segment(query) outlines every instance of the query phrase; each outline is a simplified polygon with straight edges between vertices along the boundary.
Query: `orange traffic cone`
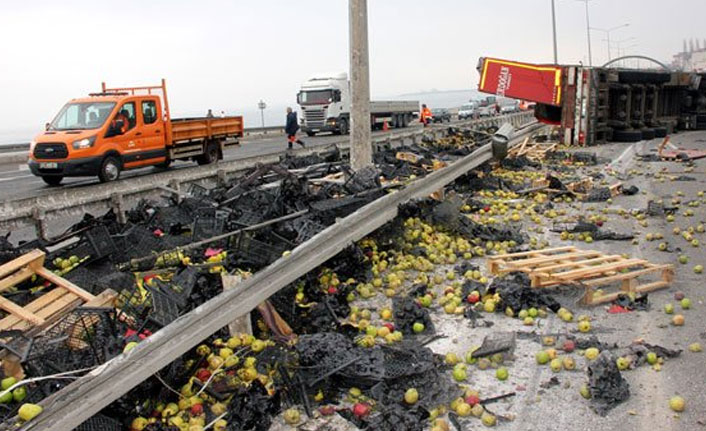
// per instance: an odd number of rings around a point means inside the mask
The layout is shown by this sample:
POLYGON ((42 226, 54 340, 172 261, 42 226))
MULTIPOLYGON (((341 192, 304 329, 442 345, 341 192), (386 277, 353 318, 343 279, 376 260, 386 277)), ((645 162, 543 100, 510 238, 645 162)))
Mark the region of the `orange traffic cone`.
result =
POLYGON ((388 131, 389 129, 389 127, 387 122, 386 119, 383 123, 383 127, 382 130, 384 131, 388 131))

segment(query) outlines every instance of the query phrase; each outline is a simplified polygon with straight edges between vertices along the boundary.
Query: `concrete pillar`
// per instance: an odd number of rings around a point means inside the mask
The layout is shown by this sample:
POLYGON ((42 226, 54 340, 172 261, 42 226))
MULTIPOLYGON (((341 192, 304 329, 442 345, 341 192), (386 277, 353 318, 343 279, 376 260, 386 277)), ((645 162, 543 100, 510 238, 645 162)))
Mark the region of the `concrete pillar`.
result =
POLYGON ((349 0, 350 55, 351 105, 350 149, 352 170, 356 171, 372 164, 371 126, 370 117, 369 59, 368 50, 367 9, 367 0, 349 0))

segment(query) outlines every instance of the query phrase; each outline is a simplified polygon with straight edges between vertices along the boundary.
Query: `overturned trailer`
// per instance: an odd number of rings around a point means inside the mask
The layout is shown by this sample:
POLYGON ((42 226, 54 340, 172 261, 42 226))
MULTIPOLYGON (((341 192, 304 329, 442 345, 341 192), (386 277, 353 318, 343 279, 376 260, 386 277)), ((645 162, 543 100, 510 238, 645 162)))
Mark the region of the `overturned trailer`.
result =
POLYGON ((560 126, 561 139, 566 144, 592 145, 608 141, 631 142, 665 136, 679 130, 706 130, 706 82, 702 82, 703 73, 676 71, 665 69, 627 69, 607 67, 586 67, 578 65, 540 65, 490 58, 480 58, 478 66, 480 75, 479 90, 491 94, 536 102, 535 115, 542 122, 560 126))

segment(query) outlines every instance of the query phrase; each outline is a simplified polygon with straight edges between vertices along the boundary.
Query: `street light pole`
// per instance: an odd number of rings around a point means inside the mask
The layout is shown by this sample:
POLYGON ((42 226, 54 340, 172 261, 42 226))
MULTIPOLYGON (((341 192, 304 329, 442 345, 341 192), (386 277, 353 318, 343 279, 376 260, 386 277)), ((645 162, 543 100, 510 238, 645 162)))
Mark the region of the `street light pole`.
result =
POLYGON ((593 30, 601 31, 605 33, 606 33, 607 37, 608 57, 608 61, 612 60, 611 53, 611 46, 610 34, 611 32, 622 28, 627 27, 631 24, 627 23, 626 23, 621 25, 607 29, 595 28, 590 28, 593 30))
POLYGON ((555 0, 551 0, 552 25, 553 33, 553 46, 554 60, 554 64, 558 64, 557 38, 556 28, 555 7, 555 0))
POLYGON ((368 35, 367 20, 367 0, 349 0, 350 53, 351 97, 351 115, 350 142, 351 166, 353 170, 357 171, 372 164, 369 73, 368 35))
POLYGON ((258 103, 258 107, 261 111, 261 127, 263 128, 265 127, 264 118, 264 108, 265 110, 267 106, 265 102, 261 99, 258 103))
POLYGON ((586 25, 587 32, 588 54, 589 66, 592 66, 592 62, 591 41, 590 26, 589 15, 589 11, 588 4, 590 0, 577 0, 585 3, 586 25))
POLYGON ((589 62, 589 66, 592 66, 592 62, 591 41, 590 29, 589 14, 589 10, 588 6, 589 0, 584 0, 585 5, 586 21, 587 32, 588 48, 589 62))

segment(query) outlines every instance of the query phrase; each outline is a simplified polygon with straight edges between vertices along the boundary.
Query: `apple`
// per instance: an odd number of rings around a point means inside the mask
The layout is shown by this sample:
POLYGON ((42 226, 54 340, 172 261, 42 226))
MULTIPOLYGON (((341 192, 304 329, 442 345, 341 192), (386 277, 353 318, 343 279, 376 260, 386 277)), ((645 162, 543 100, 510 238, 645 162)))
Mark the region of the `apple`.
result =
POLYGON ((366 416, 371 412, 371 408, 369 404, 361 402, 359 402, 354 405, 353 409, 353 413, 357 418, 361 418, 366 416))
POLYGON ((667 314, 673 314, 674 310, 674 306, 670 303, 664 305, 664 312, 667 314))
POLYGON ((507 379, 509 375, 507 368, 503 367, 501 367, 496 370, 496 377, 497 379, 502 381, 507 380, 507 379))
POLYGON ((558 358, 554 358, 550 363, 550 367, 553 372, 557 373, 561 371, 562 367, 562 360, 558 358))
POLYGON ((464 400, 468 404, 472 407, 480 403, 480 399, 478 395, 472 394, 467 396, 466 396, 464 400))
POLYGON ((575 349, 575 342, 572 340, 565 340, 563 344, 562 348, 565 352, 570 353, 574 351, 575 349))
POLYGON ((685 321, 684 316, 680 314, 676 314, 672 319, 672 322, 674 326, 683 326, 685 321))
POLYGON ((590 322, 585 320, 583 320, 578 323, 578 328, 580 332, 585 333, 589 332, 591 328, 590 322))
POLYGON ((590 399, 591 397, 590 388, 585 384, 581 386, 580 391, 579 391, 582 397, 586 399, 590 399))
POLYGON ((425 326, 423 323, 419 322, 415 322, 412 328, 414 333, 418 333, 417 334, 422 332, 425 330, 425 326))
POLYGON ((682 309, 689 309, 691 306, 691 300, 688 298, 683 298, 682 300, 681 298, 680 304, 682 309))
POLYGON ((586 348, 584 356, 589 360, 593 360, 597 358, 600 352, 598 348, 592 347, 591 347, 587 349, 586 348))
POLYGON ((545 351, 540 351, 535 354, 535 356, 536 362, 541 365, 543 365, 549 362, 550 360, 549 354, 545 351))
POLYGON ((477 291, 472 291, 467 297, 467 302, 471 304, 475 304, 475 303, 479 302, 480 298, 480 293, 477 291))
POLYGON ((673 396, 669 401, 669 406, 673 411, 678 412, 683 412, 685 408, 685 399, 679 396, 673 396))
POLYGON ((416 403, 418 401, 419 397, 418 391, 414 388, 411 388, 406 391, 404 395, 404 399, 406 403, 411 405, 416 403))
POLYGON ((658 357, 656 353, 654 352, 648 352, 646 356, 646 361, 647 359, 648 364, 653 365, 657 363, 658 361, 658 357))
POLYGON ((616 361, 616 366, 617 364, 618 369, 622 371, 628 369, 630 362, 627 358, 623 357, 619 357, 616 361))

